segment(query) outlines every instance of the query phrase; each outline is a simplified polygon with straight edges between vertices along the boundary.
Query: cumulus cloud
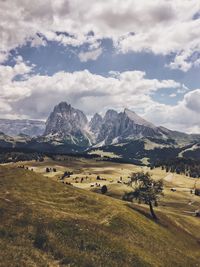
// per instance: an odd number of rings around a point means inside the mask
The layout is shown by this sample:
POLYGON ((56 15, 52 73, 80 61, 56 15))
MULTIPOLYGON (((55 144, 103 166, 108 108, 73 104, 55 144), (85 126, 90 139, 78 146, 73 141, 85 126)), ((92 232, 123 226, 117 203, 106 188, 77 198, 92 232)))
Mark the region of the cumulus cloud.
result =
MULTIPOLYGON (((195 14, 199 14, 200 9, 200 5, 199 1, 193 0, 139 0, 129 0, 125 1, 115 0, 104 1, 98 0, 86 0, 83 5, 82 0, 59 0, 55 1, 49 0, 41 0, 37 1, 37 5, 31 0, 9 0, 0 2, 0 60, 5 60, 7 53, 12 49, 29 41, 34 45, 45 45, 45 39, 59 42, 65 45, 79 46, 85 43, 93 44, 102 38, 112 38, 117 49, 123 53, 130 51, 138 52, 143 51, 147 51, 157 54, 161 54, 165 55, 173 53, 176 55, 173 60, 169 65, 170 68, 186 71, 193 66, 199 65, 199 58, 192 58, 193 53, 200 51, 200 18, 195 14)), ((88 58, 95 59, 100 50, 86 52, 88 53, 79 57, 85 61, 88 58)))
POLYGON ((80 52, 78 56, 81 62, 86 62, 90 60, 96 60, 102 53, 102 48, 99 48, 97 49, 85 52, 80 52))
POLYGON ((162 125, 170 129, 192 133, 200 133, 200 119, 199 115, 200 109, 200 89, 196 89, 185 94, 183 100, 178 103, 177 105, 173 106, 163 104, 155 103, 155 105, 149 106, 146 108, 145 113, 146 118, 153 121, 158 125, 162 125))
POLYGON ((199 114, 200 112, 200 89, 196 89, 196 90, 191 91, 184 96, 184 102, 186 107, 195 112, 199 114))
POLYGON ((1 66, 0 73, 2 74, 0 80, 2 89, 0 95, 1 103, 0 116, 3 118, 6 111, 7 117, 29 118, 46 119, 50 112, 57 103, 61 101, 66 101, 85 112, 89 116, 97 112, 104 112, 109 108, 120 110, 126 107, 136 111, 158 125, 163 125, 178 130, 190 131, 200 129, 196 126, 200 124, 199 111, 200 88, 186 93, 183 100, 175 106, 171 106, 157 103, 152 98, 152 94, 158 90, 170 88, 177 92, 183 86, 173 80, 166 80, 148 79, 143 71, 139 71, 113 72, 107 77, 91 73, 87 70, 70 73, 62 71, 54 74, 53 76, 41 75, 31 75, 32 68, 24 63, 19 57, 14 67, 1 66), (19 75, 26 75, 26 79, 14 79, 19 75))
MULTIPOLYGON (((38 0, 36 5, 32 0, 7 0, 0 2, 0 63, 5 62, 10 56, 10 51, 29 42, 32 47, 46 46, 48 41, 54 41, 66 46, 74 46, 78 47, 84 44, 89 49, 78 54, 80 61, 96 60, 102 53, 101 43, 102 38, 111 38, 113 42, 117 52, 121 53, 146 51, 158 55, 170 55, 171 61, 166 67, 173 69, 179 69, 186 72, 194 66, 200 66, 199 54, 200 50, 200 2, 195 0, 128 0, 124 1, 118 0, 101 1, 103 0, 86 0, 83 5, 82 0, 38 0)), ((154 123, 164 125, 174 129, 190 131, 198 131, 200 123, 199 118, 199 89, 191 91, 185 86, 172 80, 148 79, 143 71, 128 71, 120 73, 112 72, 106 77, 91 73, 87 70, 72 73, 64 72, 58 72, 52 76, 32 75, 34 66, 30 65, 21 58, 15 58, 16 63, 13 67, 0 64, 0 115, 5 117, 5 113, 10 117, 46 118, 54 105, 61 101, 65 100, 82 109, 89 115, 97 111, 103 111, 111 107, 119 109, 125 106, 129 108, 138 110, 154 123), (153 100, 152 94, 161 89, 165 90, 167 88, 173 88, 172 97, 176 94, 185 94, 183 100, 174 106, 159 104, 153 100)))
POLYGON ((138 104, 138 106, 143 105, 147 99, 150 101, 150 95, 158 89, 173 88, 177 90, 182 86, 173 80, 165 80, 149 79, 145 77, 145 73, 141 71, 129 71, 113 74, 107 77, 91 73, 87 70, 71 73, 62 71, 54 74, 53 76, 41 75, 31 75, 32 67, 23 62, 21 57, 17 57, 14 67, 0 65, 0 80, 2 91, 1 89, 0 97, 10 105, 19 115, 46 117, 52 108, 56 103, 65 99, 71 103, 77 105, 85 110, 89 114, 95 112, 95 108, 100 112, 103 108, 112 107, 119 108, 125 105, 131 105, 138 104), (15 79, 20 75, 24 79, 15 79), (89 105, 93 101, 94 105, 89 105))

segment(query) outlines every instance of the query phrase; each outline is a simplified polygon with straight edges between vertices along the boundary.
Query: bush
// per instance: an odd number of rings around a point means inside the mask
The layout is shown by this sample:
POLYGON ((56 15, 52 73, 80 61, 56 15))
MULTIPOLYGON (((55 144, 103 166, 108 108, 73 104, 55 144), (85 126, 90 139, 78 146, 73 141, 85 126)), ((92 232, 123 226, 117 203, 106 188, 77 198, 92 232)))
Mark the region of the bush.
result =
POLYGON ((43 228, 44 227, 37 227, 36 233, 34 241, 34 246, 39 249, 44 250, 47 246, 48 241, 48 237, 43 228))
POLYGON ((101 193, 104 194, 108 191, 107 186, 105 185, 103 185, 101 189, 101 193))

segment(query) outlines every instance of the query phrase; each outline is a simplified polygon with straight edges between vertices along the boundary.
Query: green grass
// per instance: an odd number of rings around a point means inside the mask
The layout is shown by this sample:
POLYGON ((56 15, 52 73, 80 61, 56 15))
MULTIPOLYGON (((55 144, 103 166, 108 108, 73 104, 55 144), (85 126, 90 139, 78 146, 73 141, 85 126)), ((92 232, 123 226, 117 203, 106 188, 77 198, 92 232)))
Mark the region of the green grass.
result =
POLYGON ((194 235, 186 231, 176 222, 158 210, 160 221, 156 223, 147 217, 147 211, 144 207, 142 212, 136 211, 134 205, 106 196, 65 185, 36 173, 22 169, 11 167, 0 167, 0 216, 1 220, 0 229, 0 266, 4 267, 27 266, 70 266, 101 267, 129 266, 133 267, 148 266, 200 266, 200 245, 194 235))

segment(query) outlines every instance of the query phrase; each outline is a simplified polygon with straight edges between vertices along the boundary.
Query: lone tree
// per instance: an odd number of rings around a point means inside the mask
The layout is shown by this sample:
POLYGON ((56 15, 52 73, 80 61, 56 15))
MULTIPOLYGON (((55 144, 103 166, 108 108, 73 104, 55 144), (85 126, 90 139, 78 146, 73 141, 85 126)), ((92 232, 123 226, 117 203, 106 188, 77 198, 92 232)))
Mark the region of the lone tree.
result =
POLYGON ((132 197, 138 200, 140 204, 142 202, 143 202, 149 206, 152 217, 153 217, 156 221, 157 217, 154 211, 153 206, 157 206, 159 197, 163 195, 163 181, 161 180, 156 181, 152 179, 149 173, 140 172, 138 173, 134 173, 130 176, 131 180, 129 184, 134 190, 132 193, 132 197))

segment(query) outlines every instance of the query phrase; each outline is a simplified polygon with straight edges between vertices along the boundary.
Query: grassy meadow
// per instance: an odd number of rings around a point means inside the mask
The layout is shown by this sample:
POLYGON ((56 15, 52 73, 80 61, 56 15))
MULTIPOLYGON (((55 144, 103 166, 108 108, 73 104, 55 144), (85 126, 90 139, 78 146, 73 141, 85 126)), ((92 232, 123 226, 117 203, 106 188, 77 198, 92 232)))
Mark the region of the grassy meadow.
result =
POLYGON ((27 266, 81 266, 88 267, 107 266, 113 267, 121 266, 125 267, 156 266, 192 266, 200 266, 200 219, 192 213, 200 207, 200 198, 190 193, 194 186, 195 180, 181 175, 167 173, 159 169, 150 170, 146 167, 67 157, 55 161, 47 158, 42 162, 25 162, 6 164, 0 167, 0 215, 1 219, 0 230, 0 266, 4 267, 27 266), (154 222, 149 215, 148 206, 122 201, 121 199, 124 193, 131 190, 125 183, 132 172, 143 170, 150 172, 155 179, 163 179, 165 184, 164 195, 155 210, 159 218, 159 222, 154 222), (98 194, 96 183, 106 184, 108 188, 107 195, 98 194), (73 175, 60 182, 60 178, 65 171, 72 171, 73 175), (46 173, 46 167, 56 168, 56 172, 46 173), (24 164, 29 170, 16 167, 24 164), (95 180, 98 175, 106 180, 95 180), (170 188, 175 188, 177 192, 172 192, 170 188), (73 185, 65 185, 66 181, 73 185))

